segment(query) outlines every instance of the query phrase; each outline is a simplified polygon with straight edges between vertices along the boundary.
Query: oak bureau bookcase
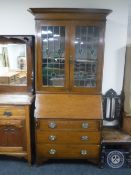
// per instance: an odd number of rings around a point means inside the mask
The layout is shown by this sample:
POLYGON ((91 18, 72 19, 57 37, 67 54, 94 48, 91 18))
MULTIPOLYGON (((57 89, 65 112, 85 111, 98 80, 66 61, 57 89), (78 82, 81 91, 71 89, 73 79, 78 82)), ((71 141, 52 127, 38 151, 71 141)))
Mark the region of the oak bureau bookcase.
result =
POLYGON ((30 164, 31 162, 31 146, 30 129, 30 125, 31 107, 34 99, 33 95, 34 91, 33 84, 33 50, 34 36, 24 35, 1 35, 0 38, 0 155, 6 155, 10 156, 23 157, 27 159, 30 164))
POLYGON ((106 16, 112 11, 103 9, 86 9, 64 8, 32 8, 28 10, 35 16, 36 28, 36 90, 35 113, 35 119, 36 127, 35 131, 36 141, 36 153, 37 163, 50 159, 54 159, 58 158, 63 159, 86 159, 98 162, 100 153, 101 133, 102 107, 101 94, 103 61, 104 49, 104 39, 106 16))

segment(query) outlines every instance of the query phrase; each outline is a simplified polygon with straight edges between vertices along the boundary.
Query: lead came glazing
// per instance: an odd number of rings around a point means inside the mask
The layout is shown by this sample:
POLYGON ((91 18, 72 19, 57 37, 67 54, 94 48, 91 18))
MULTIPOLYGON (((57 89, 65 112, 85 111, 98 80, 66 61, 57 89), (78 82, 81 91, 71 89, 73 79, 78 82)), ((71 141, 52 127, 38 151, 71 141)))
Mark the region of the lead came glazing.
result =
POLYGON ((43 85, 46 86, 58 86, 62 87, 64 86, 65 76, 65 27, 63 26, 44 26, 43 25, 41 34, 42 36, 42 69, 43 85))
POLYGON ((97 59, 99 39, 99 28, 94 26, 78 26, 77 28, 76 26, 75 38, 75 42, 74 40, 75 46, 75 54, 74 73, 74 85, 77 87, 96 87, 96 75, 97 63, 97 59))

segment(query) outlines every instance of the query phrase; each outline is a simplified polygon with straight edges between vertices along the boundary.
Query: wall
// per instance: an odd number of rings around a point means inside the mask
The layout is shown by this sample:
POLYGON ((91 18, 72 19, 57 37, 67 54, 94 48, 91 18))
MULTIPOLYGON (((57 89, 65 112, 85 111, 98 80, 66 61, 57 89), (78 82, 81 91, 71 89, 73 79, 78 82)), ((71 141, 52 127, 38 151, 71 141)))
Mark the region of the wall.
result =
POLYGON ((131 46, 131 0, 128 0, 128 28, 127 37, 128 35, 127 39, 127 43, 129 46, 130 48, 131 46))
POLYGON ((127 37, 127 33, 128 11, 128 0, 91 0, 43 0, 45 1, 39 0, 0 0, 0 34, 35 34, 35 26, 34 17, 26 10, 32 7, 64 7, 95 8, 99 8, 112 9, 113 11, 108 17, 106 32, 105 37, 105 48, 103 78, 103 85, 102 89, 103 93, 111 87, 119 93, 121 91, 122 87, 124 67, 125 53, 125 49, 127 37))
MULTIPOLYGON (((124 111, 126 112, 126 116, 131 116, 131 0, 129 0, 128 9, 128 25, 127 38, 127 42, 126 57, 125 70, 124 85, 124 92, 125 96, 124 105, 124 111)), ((126 120, 125 121, 126 123, 126 120)))

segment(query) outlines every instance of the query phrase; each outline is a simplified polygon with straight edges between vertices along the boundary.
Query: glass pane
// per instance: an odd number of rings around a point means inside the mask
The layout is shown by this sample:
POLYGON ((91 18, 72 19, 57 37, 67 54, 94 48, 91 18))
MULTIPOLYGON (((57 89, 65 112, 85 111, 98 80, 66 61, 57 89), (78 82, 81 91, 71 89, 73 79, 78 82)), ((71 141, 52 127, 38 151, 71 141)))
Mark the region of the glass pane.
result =
POLYGON ((0 44, 0 85, 17 86, 26 86, 27 84, 27 68, 26 51, 26 44, 0 44))
POLYGON ((65 27, 63 26, 43 26, 42 29, 42 75, 43 85, 46 86, 55 86, 62 87, 64 86, 65 78, 65 27))
POLYGON ((98 52, 99 34, 99 28, 95 26, 78 26, 77 28, 76 26, 75 37, 75 42, 74 40, 75 46, 75 53, 74 72, 74 86, 77 87, 87 87, 91 88, 92 87, 96 87, 96 78, 97 62, 98 58, 97 57, 98 52))

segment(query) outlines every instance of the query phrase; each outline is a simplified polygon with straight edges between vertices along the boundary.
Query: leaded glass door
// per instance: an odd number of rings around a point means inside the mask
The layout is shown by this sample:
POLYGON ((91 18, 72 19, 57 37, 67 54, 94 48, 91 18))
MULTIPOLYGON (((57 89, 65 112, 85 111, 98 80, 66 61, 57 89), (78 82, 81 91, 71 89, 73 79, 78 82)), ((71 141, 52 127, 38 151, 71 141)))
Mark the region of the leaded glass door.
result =
POLYGON ((38 54, 38 65, 42 65, 41 66, 40 70, 38 70, 38 85, 46 90, 53 90, 51 91, 58 90, 64 90, 68 88, 69 80, 69 60, 68 62, 69 54, 69 45, 67 37, 69 37, 69 27, 68 22, 56 21, 48 22, 44 21, 37 24, 39 26, 39 30, 38 35, 39 33, 40 37, 38 41, 40 43, 38 50, 41 50, 38 54))
POLYGON ((102 36, 103 34, 102 27, 101 23, 95 23, 91 24, 86 22, 81 22, 77 23, 76 21, 76 23, 72 25, 72 45, 70 55, 70 82, 71 90, 74 91, 96 92, 100 90, 101 79, 101 75, 102 57, 102 48, 103 43, 102 36))

